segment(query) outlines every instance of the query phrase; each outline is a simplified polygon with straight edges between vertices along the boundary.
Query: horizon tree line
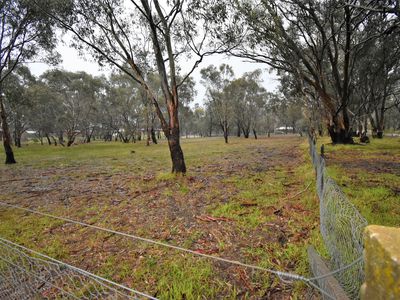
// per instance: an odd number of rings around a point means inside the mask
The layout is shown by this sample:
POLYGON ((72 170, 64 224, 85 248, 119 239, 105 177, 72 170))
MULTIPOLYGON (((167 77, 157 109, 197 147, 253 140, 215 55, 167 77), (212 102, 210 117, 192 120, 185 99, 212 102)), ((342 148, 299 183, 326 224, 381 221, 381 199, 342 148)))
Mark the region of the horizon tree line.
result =
MULTIPOLYGON (((67 0, 2 0, 0 4, 0 14, 2 18, 0 58, 0 112, 3 140, 7 163, 15 163, 11 142, 9 123, 13 125, 14 139, 18 147, 18 137, 27 125, 18 107, 24 107, 23 93, 17 89, 6 92, 4 85, 7 79, 10 83, 17 78, 25 88, 32 79, 22 71, 23 63, 31 59, 43 58, 55 64, 59 59, 54 50, 57 43, 56 28, 69 33, 75 38, 71 44, 83 54, 89 54, 101 65, 110 65, 127 79, 115 78, 118 91, 113 90, 114 98, 126 105, 116 115, 104 115, 110 129, 117 123, 125 129, 118 134, 122 140, 133 139, 132 132, 138 129, 137 116, 144 111, 148 143, 152 138, 152 124, 157 122, 168 142, 173 173, 186 173, 186 165, 180 143, 182 124, 189 124, 203 113, 199 107, 196 112, 188 110, 190 95, 185 95, 185 91, 190 91, 190 76, 206 56, 223 53, 262 63, 276 71, 281 82, 281 90, 274 95, 269 95, 259 86, 256 72, 234 80, 228 66, 202 69, 202 78, 207 89, 206 109, 203 115, 209 119, 208 130, 216 123, 228 143, 228 134, 236 127, 237 133, 248 137, 251 131, 257 137, 257 122, 273 111, 277 116, 283 111, 294 120, 299 109, 303 112, 310 128, 322 133, 326 129, 333 143, 352 143, 355 130, 365 137, 370 125, 374 136, 382 138, 388 120, 396 127, 396 118, 399 112, 400 11, 396 1, 384 1, 306 0, 231 1, 227 0, 177 0, 165 3, 154 0, 127 1, 119 0, 67 0), (181 74, 180 65, 190 58, 195 59, 187 74, 181 74), (264 101, 275 104, 259 116, 257 106, 264 101), (6 99, 16 99, 5 106, 6 99), (6 109, 12 109, 16 114, 8 113, 6 109)), ((43 84, 54 83, 49 92, 54 99, 62 99, 66 114, 62 114, 55 108, 43 107, 37 114, 55 115, 53 124, 42 123, 42 132, 48 126, 62 123, 67 145, 74 143, 79 127, 89 142, 95 129, 89 125, 98 121, 75 122, 81 113, 93 115, 99 108, 97 101, 110 92, 99 86, 97 79, 85 78, 85 74, 69 74, 61 84, 54 77, 66 75, 55 72, 46 79, 41 78, 42 89, 37 87, 35 94, 45 96, 43 84)), ((102 100, 102 105, 113 105, 102 100)))

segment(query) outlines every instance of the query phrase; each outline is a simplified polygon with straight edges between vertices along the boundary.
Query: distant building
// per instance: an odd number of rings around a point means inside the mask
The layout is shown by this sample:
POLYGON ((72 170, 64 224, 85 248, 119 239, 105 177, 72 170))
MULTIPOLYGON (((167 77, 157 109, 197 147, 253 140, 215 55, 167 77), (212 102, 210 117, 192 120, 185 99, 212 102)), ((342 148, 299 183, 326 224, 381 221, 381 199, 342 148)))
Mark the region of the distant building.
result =
POLYGON ((275 134, 288 134, 286 133, 291 132, 293 131, 293 127, 292 127, 280 126, 282 127, 275 128, 274 131, 275 134))

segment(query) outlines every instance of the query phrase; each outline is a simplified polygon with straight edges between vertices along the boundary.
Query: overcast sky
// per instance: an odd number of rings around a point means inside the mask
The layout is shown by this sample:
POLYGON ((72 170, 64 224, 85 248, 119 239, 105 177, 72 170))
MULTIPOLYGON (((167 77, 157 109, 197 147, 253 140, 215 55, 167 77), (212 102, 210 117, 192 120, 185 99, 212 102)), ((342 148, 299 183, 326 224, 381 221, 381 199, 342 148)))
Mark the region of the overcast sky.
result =
MULTIPOLYGON (((229 64, 233 67, 236 77, 240 77, 243 73, 252 71, 258 68, 263 70, 263 86, 269 91, 273 91, 279 83, 273 73, 269 73, 265 65, 256 63, 246 62, 241 59, 234 57, 228 57, 221 55, 213 55, 215 56, 206 57, 192 75, 196 82, 196 89, 198 93, 194 102, 202 105, 205 92, 204 88, 200 83, 201 76, 200 75, 200 69, 206 67, 211 64, 218 66, 223 63, 229 64)), ((99 75, 103 74, 107 75, 110 73, 110 69, 101 69, 96 62, 91 61, 90 57, 81 57, 76 50, 63 43, 59 43, 58 50, 62 57, 62 63, 57 67, 70 71, 84 71, 93 75, 99 75)), ((34 75, 38 76, 51 67, 43 63, 29 63, 28 65, 34 75)), ((188 72, 192 64, 181 65, 183 72, 188 72)), ((63 36, 64 41, 69 38, 63 36)))

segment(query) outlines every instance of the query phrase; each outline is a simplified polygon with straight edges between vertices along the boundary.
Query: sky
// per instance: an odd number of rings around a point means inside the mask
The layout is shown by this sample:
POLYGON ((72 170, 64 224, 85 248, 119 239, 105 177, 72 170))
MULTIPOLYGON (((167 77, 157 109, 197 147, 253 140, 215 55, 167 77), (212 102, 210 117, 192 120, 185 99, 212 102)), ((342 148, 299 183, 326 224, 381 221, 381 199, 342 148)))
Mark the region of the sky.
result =
MULTIPOLYGON (((263 81, 263 87, 272 92, 278 85, 278 81, 276 76, 268 71, 265 64, 246 62, 242 59, 234 57, 229 57, 222 55, 214 55, 205 58, 199 66, 194 72, 192 76, 196 82, 196 87, 197 93, 194 103, 198 103, 201 105, 204 103, 205 89, 200 82, 201 78, 200 74, 200 70, 212 64, 218 66, 223 63, 228 64, 232 66, 236 77, 240 77, 243 73, 252 71, 256 69, 262 69, 263 73, 262 77, 263 81)), ((63 37, 64 42, 58 45, 57 49, 62 58, 62 63, 58 67, 72 72, 83 71, 93 75, 109 75, 111 68, 100 68, 97 63, 90 59, 90 57, 81 57, 76 50, 68 45, 68 37, 63 37)), ((27 64, 34 75, 39 76, 45 71, 54 67, 52 67, 44 63, 36 62, 27 64)), ((192 65, 192 62, 181 66, 183 73, 188 72, 192 65)))

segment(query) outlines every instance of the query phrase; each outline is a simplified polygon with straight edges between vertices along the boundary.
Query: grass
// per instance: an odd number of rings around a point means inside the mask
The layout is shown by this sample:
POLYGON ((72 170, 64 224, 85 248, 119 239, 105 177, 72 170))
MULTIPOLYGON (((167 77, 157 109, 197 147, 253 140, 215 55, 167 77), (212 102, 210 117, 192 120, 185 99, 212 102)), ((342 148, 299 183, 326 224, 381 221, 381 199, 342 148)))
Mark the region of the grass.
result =
POLYGON ((382 139, 371 139, 371 143, 366 145, 359 144, 353 145, 332 145, 327 138, 321 139, 319 143, 324 143, 328 173, 341 187, 350 200, 367 220, 371 224, 400 227, 400 138, 386 137, 382 139))
MULTIPOLYGON (((182 144, 188 169, 187 177, 171 175, 169 151, 165 142, 148 147, 142 142, 131 144, 95 142, 66 148, 31 144, 15 151, 18 164, 13 166, 0 166, 1 200, 88 223, 186 247, 199 252, 228 258, 279 270, 308 275, 306 247, 311 243, 324 254, 322 242, 318 232, 318 203, 314 186, 314 172, 309 160, 306 140, 298 137, 275 137, 256 140, 232 138, 227 146, 221 138, 198 139, 183 139, 182 144)), ((301 299, 305 297, 305 287, 302 283, 287 284, 266 273, 219 263, 117 236, 11 209, 0 208, 0 235, 6 238, 105 277, 164 299, 242 298, 247 299, 275 296, 285 298, 301 299)))

